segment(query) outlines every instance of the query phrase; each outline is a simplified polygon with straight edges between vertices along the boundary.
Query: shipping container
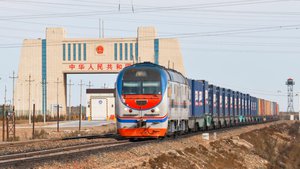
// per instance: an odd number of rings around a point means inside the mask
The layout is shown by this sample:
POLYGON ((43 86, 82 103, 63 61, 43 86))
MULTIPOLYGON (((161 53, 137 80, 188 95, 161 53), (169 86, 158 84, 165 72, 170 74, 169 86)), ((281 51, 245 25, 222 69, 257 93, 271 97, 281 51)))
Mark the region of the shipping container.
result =
POLYGON ((257 116, 258 114, 258 99, 256 97, 252 97, 252 110, 251 115, 253 116, 257 116))
POLYGON ((266 100, 265 101, 265 115, 268 116, 270 115, 270 101, 266 100))
POLYGON ((240 115, 239 102, 239 92, 236 91, 235 93, 235 97, 236 109, 236 117, 239 117, 240 115))
POLYGON ((209 112, 212 117, 217 117, 217 107, 216 92, 216 86, 212 85, 209 85, 209 101, 208 99, 209 103, 209 112))
POLYGON ((218 87, 216 88, 217 100, 217 111, 218 117, 222 118, 224 117, 223 112, 223 88, 218 87))
POLYGON ((271 115, 274 116, 274 109, 275 105, 274 107, 274 102, 271 102, 271 115))
POLYGON ((246 94, 246 116, 249 117, 250 117, 251 113, 251 106, 250 101, 251 103, 250 95, 248 94, 246 94))
POLYGON ((203 94, 204 86, 203 81, 199 81, 193 80, 191 81, 192 99, 192 117, 203 117, 204 115, 204 100, 203 94))
POLYGON ((225 117, 228 117, 229 115, 228 102, 229 104, 228 99, 228 90, 223 88, 223 113, 225 117))
POLYGON ((242 93, 241 96, 241 104, 242 102, 241 107, 242 111, 240 112, 242 112, 242 116, 245 116, 245 94, 242 93))
POLYGON ((209 94, 208 89, 209 91, 208 87, 209 88, 208 82, 204 80, 199 80, 199 82, 202 82, 203 86, 202 95, 203 93, 202 97, 204 105, 203 106, 203 110, 205 115, 210 115, 209 108, 209 94))
POLYGON ((258 114, 256 115, 261 116, 262 116, 262 99, 258 98, 258 114))
POLYGON ((228 105, 228 109, 229 115, 230 117, 234 117, 233 104, 233 91, 229 89, 228 90, 228 101, 229 101, 228 105))
POLYGON ((265 114, 265 100, 263 99, 261 99, 261 115, 264 116, 265 116, 266 112, 265 114))
POLYGON ((242 116, 242 108, 240 107, 242 107, 241 103, 242 95, 240 92, 237 92, 237 97, 238 105, 237 109, 238 107, 238 116, 242 116))

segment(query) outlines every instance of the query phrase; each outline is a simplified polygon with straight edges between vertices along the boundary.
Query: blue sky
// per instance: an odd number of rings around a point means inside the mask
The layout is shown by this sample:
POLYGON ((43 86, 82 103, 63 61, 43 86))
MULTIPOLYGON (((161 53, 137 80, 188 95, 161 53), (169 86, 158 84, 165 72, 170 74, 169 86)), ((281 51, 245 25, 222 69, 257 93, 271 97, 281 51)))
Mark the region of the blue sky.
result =
MULTIPOLYGON (((105 37, 135 37, 137 26, 155 26, 160 38, 171 37, 178 38, 180 42, 186 70, 188 76, 195 79, 204 79, 214 84, 275 101, 279 102, 281 110, 286 110, 287 103, 285 82, 290 76, 296 80, 295 91, 300 91, 297 79, 300 75, 300 22, 300 1, 294 0, 186 0, 154 0, 150 1, 142 0, 114 0, 110 1, 98 0, 67 0, 63 1, 49 0, 0 0, 0 49, 2 60, 0 64, 0 103, 3 103, 4 86, 7 85, 7 97, 11 100, 12 90, 12 80, 7 77, 18 69, 21 46, 23 39, 40 38, 45 38, 45 27, 64 27, 68 32, 67 36, 71 38, 94 38, 99 36, 99 18, 104 19, 105 31, 105 37)), ((104 83, 108 86, 113 87, 115 75, 69 75, 74 83, 72 105, 79 104, 79 83, 81 78, 87 84, 90 79, 95 87, 103 87, 104 83)), ((298 97, 294 98, 294 108, 298 111, 298 97)))

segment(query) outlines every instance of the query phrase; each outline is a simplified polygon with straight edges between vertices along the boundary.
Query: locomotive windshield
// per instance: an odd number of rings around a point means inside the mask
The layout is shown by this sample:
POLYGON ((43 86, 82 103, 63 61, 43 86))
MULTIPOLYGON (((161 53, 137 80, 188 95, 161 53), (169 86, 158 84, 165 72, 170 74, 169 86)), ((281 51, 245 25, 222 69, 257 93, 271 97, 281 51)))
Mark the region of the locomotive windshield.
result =
POLYGON ((152 69, 130 69, 125 72, 123 78, 122 94, 126 95, 131 94, 161 94, 161 83, 160 72, 156 70, 152 69))

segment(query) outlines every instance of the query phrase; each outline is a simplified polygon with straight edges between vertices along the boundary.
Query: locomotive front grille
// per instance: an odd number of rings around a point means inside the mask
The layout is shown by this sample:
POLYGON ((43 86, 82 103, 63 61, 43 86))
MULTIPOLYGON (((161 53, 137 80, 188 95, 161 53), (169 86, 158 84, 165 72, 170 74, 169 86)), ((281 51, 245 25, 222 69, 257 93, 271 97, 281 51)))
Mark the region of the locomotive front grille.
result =
POLYGON ((136 100, 136 104, 140 106, 143 106, 147 104, 147 100, 136 100))

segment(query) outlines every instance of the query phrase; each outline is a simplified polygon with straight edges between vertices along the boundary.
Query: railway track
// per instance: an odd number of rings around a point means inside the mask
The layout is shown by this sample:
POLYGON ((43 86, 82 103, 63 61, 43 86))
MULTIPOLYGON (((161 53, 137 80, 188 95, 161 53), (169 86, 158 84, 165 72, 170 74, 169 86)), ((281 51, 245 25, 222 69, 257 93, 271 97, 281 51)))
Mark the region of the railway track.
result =
POLYGON ((116 134, 108 133, 110 134, 94 135, 79 136, 73 137, 69 137, 54 139, 42 139, 26 141, 10 142, 0 143, 0 148, 7 147, 25 146, 24 145, 39 143, 50 142, 64 141, 69 140, 88 139, 94 139, 105 138, 109 138, 120 139, 118 135, 116 134))
MULTIPOLYGON (((20 153, 5 155, 0 155, 0 167, 13 166, 19 167, 17 166, 24 163, 30 163, 43 161, 49 159, 53 160, 58 159, 62 157, 66 158, 67 156, 76 155, 80 153, 91 152, 104 152, 109 150, 113 150, 113 148, 121 148, 146 144, 151 143, 169 141, 174 139, 170 137, 165 139, 159 140, 156 139, 152 140, 145 140, 141 142, 131 142, 128 140, 119 140, 107 142, 103 142, 83 143, 79 145, 70 145, 62 147, 36 151, 20 153)), ((218 133, 223 133, 234 129, 238 129, 250 125, 255 125, 253 124, 248 124, 246 125, 236 126, 225 128, 216 129, 212 129, 207 131, 199 131, 181 135, 174 137, 178 139, 186 138, 204 133, 204 132, 211 133, 217 132, 218 133)), ((88 136, 88 138, 93 138, 97 136, 88 136)), ((72 138, 68 138, 71 140, 76 139, 76 137, 72 138)), ((78 137, 78 139, 85 138, 84 137, 78 137)))
POLYGON ((26 162, 34 162, 41 161, 49 159, 56 159, 62 156, 72 155, 89 151, 97 150, 101 151, 101 150, 113 147, 122 146, 130 144, 134 144, 133 143, 128 141, 129 140, 122 140, 118 141, 109 142, 95 143, 89 143, 78 145, 74 145, 56 148, 53 148, 45 150, 41 150, 29 152, 20 153, 7 155, 1 155, 0 158, 0 167, 11 166, 17 165, 26 162))

